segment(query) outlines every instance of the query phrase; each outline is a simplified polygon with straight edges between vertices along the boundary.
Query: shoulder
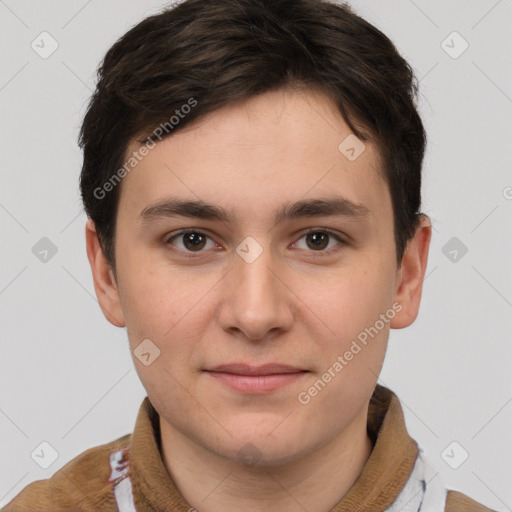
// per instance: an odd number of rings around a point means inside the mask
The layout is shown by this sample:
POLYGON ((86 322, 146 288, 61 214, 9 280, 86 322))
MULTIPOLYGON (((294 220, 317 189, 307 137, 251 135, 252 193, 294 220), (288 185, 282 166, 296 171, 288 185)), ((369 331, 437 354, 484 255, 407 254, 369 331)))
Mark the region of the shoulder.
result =
POLYGON ((77 456, 66 464, 49 478, 35 481, 29 484, 3 508, 0 512, 39 512, 56 510, 63 511, 75 511, 79 508, 85 512, 101 510, 105 512, 117 510, 112 484, 109 480, 110 476, 110 454, 129 445, 131 433, 110 442, 88 449, 77 456))
POLYGON ((445 512, 497 512, 489 508, 488 508, 465 495, 457 491, 452 490, 448 490, 447 495, 445 510, 445 512))

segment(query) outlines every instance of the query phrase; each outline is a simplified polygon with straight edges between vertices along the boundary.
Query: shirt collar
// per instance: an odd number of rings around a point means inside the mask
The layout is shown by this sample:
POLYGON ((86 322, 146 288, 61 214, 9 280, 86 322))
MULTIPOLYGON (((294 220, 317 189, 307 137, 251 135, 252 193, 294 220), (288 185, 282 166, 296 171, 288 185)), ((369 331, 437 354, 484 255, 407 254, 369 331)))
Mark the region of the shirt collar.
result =
MULTIPOLYGON (((368 412, 367 431, 374 444, 373 450, 356 482, 331 512, 359 512, 368 510, 381 511, 390 506, 406 483, 418 455, 418 444, 408 435, 402 408, 397 396, 389 389, 381 385, 377 384, 371 399, 368 412)), ((143 500, 150 504, 153 509, 168 512, 189 510, 190 506, 180 494, 169 475, 161 456, 159 417, 157 412, 146 395, 140 407, 133 432, 130 438, 131 477, 135 495, 141 495, 136 501, 143 500)))

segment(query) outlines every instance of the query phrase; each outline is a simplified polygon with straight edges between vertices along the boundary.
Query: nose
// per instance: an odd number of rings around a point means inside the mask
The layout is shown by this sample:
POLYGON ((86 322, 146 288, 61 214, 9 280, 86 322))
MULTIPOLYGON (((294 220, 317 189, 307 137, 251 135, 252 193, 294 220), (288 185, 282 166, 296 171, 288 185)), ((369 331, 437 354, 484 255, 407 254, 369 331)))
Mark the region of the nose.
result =
POLYGON ((247 339, 254 340, 267 339, 290 329, 294 322, 293 296, 290 286, 286 281, 286 273, 283 266, 279 265, 269 249, 265 248, 261 254, 253 261, 244 258, 235 254, 233 267, 226 277, 223 288, 222 301, 218 314, 220 324, 223 329, 232 333, 242 333, 247 339))

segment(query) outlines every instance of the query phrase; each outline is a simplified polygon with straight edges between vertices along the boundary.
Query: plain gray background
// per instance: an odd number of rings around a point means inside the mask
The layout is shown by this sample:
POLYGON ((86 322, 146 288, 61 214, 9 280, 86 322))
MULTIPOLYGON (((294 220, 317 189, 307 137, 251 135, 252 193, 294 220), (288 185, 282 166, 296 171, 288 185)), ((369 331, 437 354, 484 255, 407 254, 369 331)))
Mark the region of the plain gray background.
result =
MULTIPOLYGON (((132 431, 139 406, 146 393, 135 372, 125 331, 107 323, 96 301, 84 240, 85 219, 77 189, 82 157, 76 142, 79 126, 95 84, 95 69, 110 46, 133 25, 168 4, 149 0, 90 0, 56 1, 0 0, 0 42, 2 47, 0 73, 0 220, 2 256, 0 271, 1 351, 0 368, 0 506, 4 505, 32 481, 47 478, 84 450, 113 440, 132 431), (45 470, 30 455, 46 441, 58 452, 58 458, 45 470), (44 236, 51 240, 58 251, 45 262, 36 257, 34 247, 44 236), (41 32, 48 32, 59 46, 53 54, 44 59, 31 46, 33 41, 49 51, 51 40, 41 32)), ((510 152, 512 101, 511 29, 512 1, 353 0, 353 9, 388 34, 421 79, 420 109, 430 139, 424 170, 423 209, 432 219, 434 229, 420 315, 412 327, 391 332, 388 354, 379 382, 391 388, 401 400, 409 432, 425 450, 427 458, 448 488, 458 490, 499 511, 512 510, 511 461, 512 391, 512 178, 510 152)))

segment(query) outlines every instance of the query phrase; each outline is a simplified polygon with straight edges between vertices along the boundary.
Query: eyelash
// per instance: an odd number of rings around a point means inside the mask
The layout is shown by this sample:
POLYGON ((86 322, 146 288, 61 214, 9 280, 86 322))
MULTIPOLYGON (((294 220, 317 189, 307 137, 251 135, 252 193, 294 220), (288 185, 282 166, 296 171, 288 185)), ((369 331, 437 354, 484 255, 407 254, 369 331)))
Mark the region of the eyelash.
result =
MULTIPOLYGON (((347 245, 347 242, 336 233, 326 228, 311 228, 302 233, 298 240, 302 239, 305 236, 312 233, 325 233, 334 238, 341 243, 333 249, 314 251, 307 251, 313 253, 314 257, 320 257, 329 256, 343 248, 343 246, 347 245)), ((171 250, 181 253, 184 257, 193 258, 199 257, 206 251, 186 251, 172 247, 170 243, 175 239, 186 234, 195 233, 200 234, 210 239, 216 243, 208 234, 199 229, 189 228, 173 234, 165 239, 164 245, 169 246, 171 250)))

